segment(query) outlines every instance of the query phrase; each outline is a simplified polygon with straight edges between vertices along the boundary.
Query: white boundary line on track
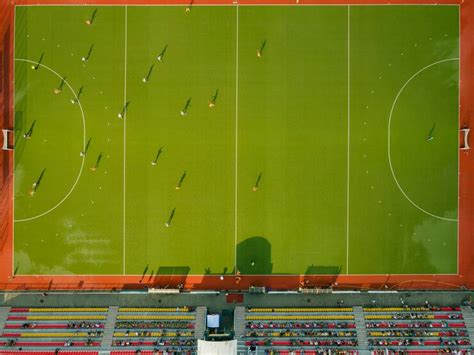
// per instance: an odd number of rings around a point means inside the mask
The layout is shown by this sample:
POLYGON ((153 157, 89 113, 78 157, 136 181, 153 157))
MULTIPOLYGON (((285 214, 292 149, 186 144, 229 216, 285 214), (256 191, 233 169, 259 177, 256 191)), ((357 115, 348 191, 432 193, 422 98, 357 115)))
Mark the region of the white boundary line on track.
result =
MULTIPOLYGON (((92 4, 19 4, 14 6, 29 7, 105 7, 115 7, 119 6, 136 7, 186 7, 190 4, 112 4, 96 4, 90 3, 92 4)), ((256 7, 296 7, 300 6, 305 7, 347 7, 349 4, 300 4, 246 4, 238 4, 231 3, 227 4, 193 4, 192 7, 229 7, 233 6, 256 7)), ((444 6, 460 6, 460 4, 422 4, 418 3, 402 4, 390 4, 352 4, 349 6, 371 7, 369 6, 386 7, 411 6, 437 6, 435 7, 444 6)))
MULTIPOLYGON (((70 189, 66 195, 55 205, 48 210, 40 214, 31 217, 13 220, 14 223, 30 221, 41 217, 51 212, 61 205, 71 194, 74 190, 82 174, 85 161, 85 157, 82 157, 82 161, 80 169, 75 181, 70 189)), ((71 91, 76 99, 81 112, 83 127, 83 150, 85 149, 86 131, 85 117, 83 109, 80 101, 76 93, 68 81, 64 80, 64 82, 68 87, 71 91)), ((49 67, 45 65, 31 60, 20 58, 15 58, 14 61, 21 61, 37 65, 48 70, 57 76, 61 79, 63 79, 63 77, 55 71, 49 67)))
MULTIPOLYGON (((124 276, 126 273, 126 214, 126 131, 127 111, 125 108, 123 117, 123 239, 122 244, 123 250, 123 268, 122 272, 124 276)), ((123 103, 124 107, 125 107, 127 100, 127 53, 128 31, 127 25, 128 23, 128 8, 129 7, 125 6, 124 13, 124 20, 125 24, 124 29, 124 99, 123 103)))
MULTIPOLYGON (((15 269, 15 260, 14 262, 15 254, 15 218, 15 151, 16 141, 14 141, 14 146, 12 152, 13 157, 12 168, 13 169, 12 174, 12 234, 12 268, 11 277, 16 276, 14 275, 15 269)), ((12 116, 13 131, 15 131, 15 102, 16 98, 15 96, 16 92, 15 87, 16 86, 15 79, 15 60, 13 60, 13 93, 12 97, 13 101, 12 113, 13 117, 12 116)), ((16 52, 16 7, 14 8, 13 29, 13 59, 15 58, 16 52)), ((8 106, 11 103, 7 103, 8 106)))
POLYGON ((349 236, 350 200, 350 4, 347 7, 347 193, 346 222, 346 274, 349 274, 349 236))
MULTIPOLYGON (((460 208, 460 159, 461 151, 459 150, 460 146, 460 135, 458 131, 458 145, 457 149, 458 159, 458 164, 457 168, 458 176, 457 207, 457 220, 458 218, 457 227, 457 275, 460 271, 460 256, 459 258, 460 252, 459 246, 460 240, 460 224, 459 220, 460 208)), ((460 110, 461 106, 461 5, 458 8, 458 55, 459 59, 458 72, 458 129, 460 128, 461 122, 461 114, 460 110)))
POLYGON ((236 91, 235 98, 235 176, 234 207, 234 272, 237 273, 237 252, 238 230, 238 97, 239 93, 238 89, 239 81, 239 57, 238 59, 239 53, 239 7, 237 4, 236 9, 236 70, 235 74, 236 76, 235 81, 236 79, 235 87, 236 91))
MULTIPOLYGON (((386 276, 384 277, 401 276, 405 277, 414 276, 430 276, 434 277, 449 276, 459 276, 455 273, 449 274, 408 274, 348 274, 348 275, 340 273, 341 274, 285 274, 241 274, 241 276, 252 277, 324 277, 339 276, 343 277, 362 276, 370 277, 371 276, 377 277, 386 276)), ((17 277, 142 277, 142 274, 130 274, 124 275, 120 273, 116 274, 43 274, 39 275, 35 274, 18 274, 17 277)), ((217 278, 221 276, 221 274, 204 275, 202 274, 164 274, 158 276, 167 277, 213 277, 217 278)), ((233 277, 234 275, 226 274, 225 277, 233 277)), ((434 281, 432 280, 414 280, 417 281, 434 281)))
MULTIPOLYGON (((459 222, 458 225, 458 242, 457 246, 458 256, 458 272, 455 274, 346 274, 349 276, 410 276, 451 276, 458 275, 459 271, 459 222)), ((441 6, 459 6, 459 16, 461 16, 460 5, 452 4, 393 4, 389 5, 379 4, 362 4, 353 6, 441 6)), ((15 35, 16 27, 15 23, 16 17, 16 7, 21 6, 21 7, 36 6, 36 7, 61 6, 67 7, 72 6, 82 7, 85 5, 73 4, 64 4, 60 5, 46 4, 34 4, 30 5, 15 5, 14 24, 14 33, 13 50, 15 54, 15 35)), ((91 276, 120 276, 120 274, 85 274, 81 275, 77 274, 55 275, 51 274, 45 275, 38 275, 34 274, 30 275, 22 275, 20 274, 16 276, 30 277, 37 276, 43 277, 54 276, 61 277, 82 276, 86 277, 91 276)), ((119 4, 99 5, 90 4, 85 6, 109 7, 122 6, 126 8, 129 6, 134 6, 138 7, 151 6, 179 7, 184 5, 163 5, 159 4, 139 5, 123 5, 119 4)), ((270 6, 292 7, 296 5, 290 5, 284 4, 280 5, 276 4, 271 5, 237 5, 233 4, 225 5, 197 5, 203 7, 210 6, 236 6, 238 14, 238 6, 261 6, 263 7, 270 6)), ((295 6, 351 6, 344 4, 299 4, 295 6)), ((124 274, 125 272, 125 179, 124 182, 124 267, 124 274)), ((12 270, 14 270, 14 224, 13 222, 12 249, 12 270)), ((315 274, 313 275, 306 275, 309 276, 336 276, 341 274, 315 274)), ((461 47, 461 29, 459 29, 459 57, 460 59, 461 47)), ((285 277, 289 275, 278 274, 270 275, 271 276, 280 277, 285 277)), ((193 275, 189 274, 187 275, 173 275, 176 276, 202 276, 202 274, 193 275)), ((126 100, 126 74, 125 76, 124 95, 126 100)), ((14 173, 13 174, 13 196, 14 198, 14 188, 15 184, 14 173)), ((143 275, 133 275, 131 274, 125 276, 136 277, 143 275)), ((125 153, 125 129, 124 131, 124 155, 125 153)), ((125 155, 124 157, 124 180, 125 178, 125 155)), ((13 71, 15 72, 15 59, 13 63, 13 71)), ((14 213, 14 209, 15 199, 13 198, 13 215, 14 213)), ((15 89, 13 95, 13 102, 15 102, 15 89)), ((247 275, 250 276, 270 276, 266 275, 247 275)), ((458 178, 458 197, 460 186, 458 178)), ((460 99, 460 81, 458 94, 460 99)), ((458 173, 459 171, 459 157, 458 155, 458 173)), ((458 217, 459 215, 459 200, 458 202, 458 217)), ((237 235, 237 229, 236 227, 235 238, 237 235)), ((459 77, 460 75, 460 63, 459 65, 459 77)), ((459 28, 461 25, 461 21, 459 21, 459 28)), ((84 130, 84 141, 85 139, 85 128, 84 130)), ((15 155, 15 151, 13 151, 13 158, 15 155)), ((238 91, 237 81, 236 83, 236 87, 238 91)), ((298 274, 295 274, 291 276, 298 276, 298 274)), ((304 274, 300 274, 299 276, 305 276, 304 274)), ((235 249, 235 258, 237 257, 235 249)), ((237 42, 237 49, 238 47, 238 40, 237 42)), ((125 52, 125 59, 126 57, 126 50, 125 52)), ((125 69, 126 67, 126 60, 125 62, 125 69)), ((237 74, 238 76, 238 70, 236 70, 237 74)), ((237 146, 237 139, 236 141, 236 148, 237 146)), ((236 160, 236 167, 237 165, 237 158, 236 160)), ((126 114, 125 112, 124 123, 126 114)), ((237 183, 235 187, 237 189, 237 183)), ((15 160, 13 160, 14 165, 15 160)), ((237 57, 238 62, 238 54, 237 57)))
MULTIPOLYGON (((387 146, 388 160, 392 176, 398 188, 405 198, 415 207, 424 213, 432 217, 447 221, 456 222, 459 220, 440 216, 427 211, 415 203, 407 194, 403 189, 397 179, 394 169, 392 165, 391 156, 391 123, 393 112, 396 106, 398 99, 404 90, 407 85, 417 76, 424 71, 438 64, 450 61, 459 61, 459 58, 449 58, 432 63, 420 69, 409 78, 400 89, 397 94, 394 100, 389 114, 388 123, 388 144, 387 146)), ((458 154, 459 157, 459 151, 458 154)), ((458 171, 459 174, 459 168, 458 171)))

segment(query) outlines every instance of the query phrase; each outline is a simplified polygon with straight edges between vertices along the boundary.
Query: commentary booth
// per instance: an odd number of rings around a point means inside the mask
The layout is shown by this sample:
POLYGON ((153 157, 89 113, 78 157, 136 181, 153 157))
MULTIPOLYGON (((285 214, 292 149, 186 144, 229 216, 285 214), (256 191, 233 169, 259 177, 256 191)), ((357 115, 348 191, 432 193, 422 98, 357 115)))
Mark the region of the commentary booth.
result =
POLYGON ((206 325, 205 340, 198 340, 198 355, 228 355, 237 354, 237 341, 233 339, 234 335, 232 331, 230 332, 220 328, 220 314, 208 314, 206 318, 206 325))

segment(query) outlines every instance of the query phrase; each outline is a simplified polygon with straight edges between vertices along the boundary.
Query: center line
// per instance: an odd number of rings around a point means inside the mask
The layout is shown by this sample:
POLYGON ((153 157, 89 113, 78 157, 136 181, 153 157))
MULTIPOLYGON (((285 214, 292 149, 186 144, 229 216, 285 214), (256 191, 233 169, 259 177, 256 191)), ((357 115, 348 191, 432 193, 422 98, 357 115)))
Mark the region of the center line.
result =
POLYGON ((350 5, 348 5, 347 20, 347 79, 347 143, 347 195, 346 197, 347 201, 346 220, 346 274, 349 274, 349 223, 350 185, 350 5))
POLYGON ((238 69, 239 63, 238 59, 239 39, 239 7, 240 6, 236 5, 236 82, 235 87, 236 91, 235 108, 235 174, 234 209, 235 210, 234 215, 234 259, 235 271, 237 274, 237 240, 238 234, 237 227, 238 219, 237 215, 238 203, 238 146, 238 81, 238 69))
MULTIPOLYGON (((123 273, 125 276, 126 270, 125 260, 126 256, 126 247, 125 249, 126 241, 126 233, 125 235, 126 227, 125 219, 126 193, 126 189, 125 187, 126 181, 126 129, 127 109, 124 110, 123 122, 124 126, 123 131, 123 273)), ((127 18, 128 12, 128 8, 129 7, 125 6, 125 28, 124 33, 125 37, 124 52, 124 93, 123 104, 125 108, 127 100, 127 39, 128 35, 127 24, 128 20, 127 18)))

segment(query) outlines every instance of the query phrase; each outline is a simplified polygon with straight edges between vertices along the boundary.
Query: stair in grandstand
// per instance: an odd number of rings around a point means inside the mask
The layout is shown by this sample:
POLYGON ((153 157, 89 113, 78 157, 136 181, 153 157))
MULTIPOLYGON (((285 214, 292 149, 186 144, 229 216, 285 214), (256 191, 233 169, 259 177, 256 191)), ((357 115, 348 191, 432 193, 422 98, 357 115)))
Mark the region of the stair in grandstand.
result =
POLYGON ((100 348, 103 334, 104 325, 107 315, 107 308, 84 308, 76 307, 62 308, 58 307, 44 308, 15 307, 11 308, 6 319, 4 328, 0 338, 0 349, 16 351, 22 349, 25 351, 34 351, 38 350, 45 351, 51 351, 58 348, 68 348, 68 350, 90 350, 100 348))
POLYGON ((360 350, 368 350, 368 342, 367 333, 363 308, 359 306, 356 306, 353 308, 354 312, 354 316, 357 333, 357 338, 360 350))
POLYGON ((235 338, 238 342, 237 349, 237 354, 241 355, 248 353, 248 348, 245 344, 245 341, 242 339, 245 333, 245 322, 246 324, 245 315, 246 311, 245 307, 237 306, 234 311, 234 324, 235 338))
POLYGON ((234 323, 235 339, 239 339, 244 335, 245 331, 245 325, 246 321, 245 319, 245 315, 246 311, 244 307, 239 306, 235 308, 234 315, 234 323))
POLYGON ((237 354, 240 355, 247 355, 249 353, 248 346, 246 346, 245 341, 239 339, 237 343, 237 354))
POLYGON ((7 319, 8 315, 10 311, 10 307, 0 307, 0 331, 4 329, 5 323, 7 319))
POLYGON ((120 308, 116 306, 112 306, 108 308, 107 318, 105 324, 104 331, 104 335, 102 341, 102 347, 106 349, 110 349, 112 345, 113 336, 115 327, 115 324, 119 309, 120 308))
POLYGON ((195 330, 195 338, 198 339, 203 339, 205 330, 206 330, 206 323, 207 307, 197 307, 196 309, 195 330))
POLYGON ((462 306, 461 308, 461 312, 462 312, 466 327, 466 329, 469 335, 469 339, 472 345, 473 343, 474 345, 474 314, 472 308, 467 306, 462 306))

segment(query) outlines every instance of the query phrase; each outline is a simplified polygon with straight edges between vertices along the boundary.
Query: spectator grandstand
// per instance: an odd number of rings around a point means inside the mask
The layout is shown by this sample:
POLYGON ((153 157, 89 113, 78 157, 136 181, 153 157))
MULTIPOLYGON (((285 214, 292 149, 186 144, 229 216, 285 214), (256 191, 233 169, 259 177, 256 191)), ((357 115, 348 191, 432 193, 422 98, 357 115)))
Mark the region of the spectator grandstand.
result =
MULTIPOLYGON (((112 348, 127 347, 127 348, 150 349, 156 352, 162 351, 169 352, 175 352, 183 354, 193 354, 196 350, 196 340, 194 336, 195 322, 196 317, 193 309, 186 307, 178 307, 174 308, 120 308, 113 335, 112 348)), ((123 352, 111 352, 114 354, 123 354, 123 352)))
POLYGON ((123 308, 112 307, 108 308, 9 308, 1 334, 0 349, 0 354, 11 354, 15 353, 30 354, 84 354, 92 355, 98 353, 89 350, 94 349, 100 350, 107 349, 113 354, 119 355, 134 354, 138 352, 160 354, 192 354, 196 352, 196 340, 194 336, 195 322, 196 317, 194 309, 186 307, 160 308, 123 308), (131 350, 123 350, 124 347, 131 350))
POLYGON ((398 307, 386 308, 368 307, 364 309, 369 347, 374 350, 391 348, 400 351, 407 351, 413 348, 421 348, 438 352, 458 352, 469 351, 472 347, 460 307, 440 307, 427 305, 426 307, 398 307))
MULTIPOLYGON (((372 307, 252 307, 234 306, 231 335, 236 341, 237 354, 286 354, 299 355, 322 354, 438 354, 442 353, 473 354, 472 340, 473 320, 471 307, 448 306, 440 307, 428 305, 421 307, 372 307)), ((111 306, 107 307, 44 308, 0 307, 0 355, 22 354, 27 355, 130 355, 199 354, 198 339, 209 340, 205 322, 207 307, 127 307, 111 306)), ((214 335, 218 330, 210 330, 214 335)), ((217 336, 211 341, 219 341, 217 336)))
POLYGON ((285 354, 293 351, 302 350, 304 354, 331 349, 336 353, 341 352, 348 354, 357 352, 358 341, 352 308, 247 308, 245 316, 246 324, 240 348, 247 347, 249 352, 263 351, 265 353, 285 354))
POLYGON ((1 347, 24 349, 43 349, 74 348, 83 349, 100 347, 104 331, 104 323, 107 317, 108 308, 11 308, 7 317, 0 342, 1 347))

